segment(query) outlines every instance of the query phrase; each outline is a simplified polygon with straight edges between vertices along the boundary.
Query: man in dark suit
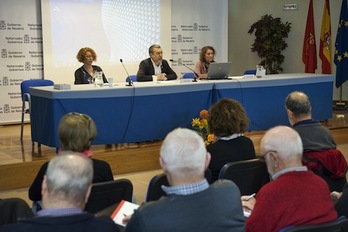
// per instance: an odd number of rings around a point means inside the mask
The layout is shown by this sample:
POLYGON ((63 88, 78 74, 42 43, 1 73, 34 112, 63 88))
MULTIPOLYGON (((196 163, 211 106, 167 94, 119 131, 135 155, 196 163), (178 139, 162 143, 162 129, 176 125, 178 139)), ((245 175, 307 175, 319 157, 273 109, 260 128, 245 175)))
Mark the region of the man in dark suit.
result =
POLYGON ((56 156, 49 162, 46 174, 42 184, 42 195, 43 209, 39 211, 37 217, 30 219, 20 220, 17 224, 7 225, 0 228, 2 232, 16 231, 35 232, 48 231, 52 232, 65 231, 79 231, 83 232, 102 231, 115 232, 119 231, 118 226, 108 217, 96 217, 92 214, 83 211, 90 193, 93 175, 93 169, 91 160, 78 154, 70 152, 65 154, 60 154, 56 156))
POLYGON ((155 44, 151 46, 150 45, 149 52, 150 57, 142 61, 141 60, 137 74, 137 82, 153 81, 153 77, 156 76, 158 81, 173 80, 175 80, 177 77, 176 73, 172 70, 167 61, 163 59, 163 53, 162 49, 159 45, 155 44))

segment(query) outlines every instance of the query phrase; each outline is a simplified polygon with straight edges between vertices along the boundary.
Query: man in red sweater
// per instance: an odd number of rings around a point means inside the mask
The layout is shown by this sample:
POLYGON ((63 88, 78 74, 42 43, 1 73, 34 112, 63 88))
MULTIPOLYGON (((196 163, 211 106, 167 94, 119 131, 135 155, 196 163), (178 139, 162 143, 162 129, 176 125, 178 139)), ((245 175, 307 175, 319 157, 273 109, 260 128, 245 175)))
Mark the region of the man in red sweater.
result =
POLYGON ((268 171, 272 178, 271 182, 267 184, 256 194, 256 198, 252 198, 247 201, 247 196, 242 196, 242 203, 245 210, 251 211, 251 215, 246 221, 246 231, 259 232, 265 232, 278 231, 286 226, 295 225, 299 225, 320 224, 336 220, 337 214, 332 203, 328 186, 324 180, 313 173, 303 166, 301 161, 303 150, 301 139, 297 132, 290 127, 282 126, 277 126, 266 132, 261 142, 262 157, 266 162, 268 171))

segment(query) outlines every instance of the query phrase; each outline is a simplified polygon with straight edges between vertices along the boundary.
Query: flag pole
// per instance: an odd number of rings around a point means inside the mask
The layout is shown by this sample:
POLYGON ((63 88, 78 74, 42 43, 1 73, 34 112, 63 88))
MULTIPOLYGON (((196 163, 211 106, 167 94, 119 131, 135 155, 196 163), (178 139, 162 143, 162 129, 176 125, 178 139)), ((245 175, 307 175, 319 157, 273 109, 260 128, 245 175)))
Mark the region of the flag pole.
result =
POLYGON ((336 106, 341 107, 345 107, 345 102, 342 101, 342 85, 340 86, 339 97, 339 102, 336 102, 336 106))

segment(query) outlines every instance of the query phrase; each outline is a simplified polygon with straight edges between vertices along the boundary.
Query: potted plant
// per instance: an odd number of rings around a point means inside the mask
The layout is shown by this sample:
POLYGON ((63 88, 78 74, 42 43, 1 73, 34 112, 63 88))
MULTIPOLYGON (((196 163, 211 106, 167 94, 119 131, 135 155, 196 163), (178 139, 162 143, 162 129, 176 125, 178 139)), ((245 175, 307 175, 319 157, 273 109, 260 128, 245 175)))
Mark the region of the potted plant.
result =
POLYGON ((275 74, 283 71, 281 65, 284 61, 284 57, 281 53, 288 46, 285 40, 288 36, 291 29, 291 23, 287 22, 283 23, 279 17, 275 18, 267 14, 263 16, 262 15, 261 19, 252 24, 248 32, 250 34, 255 33, 255 39, 251 49, 252 52, 257 52, 258 56, 263 59, 260 63, 260 65, 264 66, 268 74, 275 74))

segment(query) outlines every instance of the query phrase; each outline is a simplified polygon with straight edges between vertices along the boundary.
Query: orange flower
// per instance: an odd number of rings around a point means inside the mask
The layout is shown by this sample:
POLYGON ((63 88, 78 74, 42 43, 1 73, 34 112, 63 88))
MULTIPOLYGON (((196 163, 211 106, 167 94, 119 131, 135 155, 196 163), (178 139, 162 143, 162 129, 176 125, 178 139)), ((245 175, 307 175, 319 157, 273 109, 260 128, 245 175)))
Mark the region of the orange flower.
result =
POLYGON ((200 117, 203 119, 207 119, 208 117, 208 111, 205 109, 204 109, 200 111, 200 117))
POLYGON ((213 142, 214 142, 215 138, 215 135, 211 133, 207 136, 207 141, 209 144, 213 142))

